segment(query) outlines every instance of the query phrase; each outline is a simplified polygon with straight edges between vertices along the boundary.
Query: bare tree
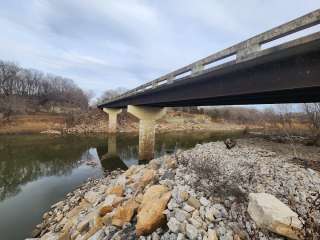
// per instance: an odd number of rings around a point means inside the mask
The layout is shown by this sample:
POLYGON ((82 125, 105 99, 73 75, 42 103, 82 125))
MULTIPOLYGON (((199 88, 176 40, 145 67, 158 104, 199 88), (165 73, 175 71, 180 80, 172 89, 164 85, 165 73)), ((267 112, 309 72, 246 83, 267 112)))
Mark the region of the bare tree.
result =
POLYGON ((106 101, 116 97, 127 91, 127 89, 122 87, 118 87, 118 88, 106 90, 98 100, 98 104, 100 104, 106 101))
POLYGON ((88 107, 89 96, 84 93, 73 81, 73 80, 57 76, 46 74, 46 75, 39 71, 31 69, 25 69, 18 66, 17 64, 0 60, 0 112, 7 117, 16 112, 20 112, 25 110, 24 107, 25 103, 33 103, 30 107, 31 109, 35 109, 39 106, 52 105, 68 105, 82 108, 83 109, 88 107))
POLYGON ((320 130, 320 103, 307 103, 305 104, 304 105, 304 111, 306 114, 306 115, 308 118, 311 128, 317 131, 318 134, 320 130))
POLYGON ((277 104, 278 113, 280 117, 279 119, 279 123, 281 126, 280 130, 283 132, 289 141, 290 146, 291 146, 294 158, 299 158, 297 151, 296 143, 293 136, 293 116, 292 118, 293 106, 290 104, 279 104, 278 106, 277 104))

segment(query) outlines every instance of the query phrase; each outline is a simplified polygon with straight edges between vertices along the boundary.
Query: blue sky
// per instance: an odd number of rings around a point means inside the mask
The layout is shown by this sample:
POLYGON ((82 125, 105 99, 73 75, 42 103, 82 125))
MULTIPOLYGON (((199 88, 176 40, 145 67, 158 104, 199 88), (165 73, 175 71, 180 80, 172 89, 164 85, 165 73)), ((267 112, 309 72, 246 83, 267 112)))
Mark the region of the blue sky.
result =
POLYGON ((245 0, 241 1, 227 0, 157 0, 15 0, 1 0, 0 15, 0 59, 13 61, 27 68, 34 68, 47 72, 71 78, 83 89, 92 90, 98 95, 104 90, 119 87, 132 88, 192 62, 273 27, 305 14, 320 7, 320 0, 245 0))

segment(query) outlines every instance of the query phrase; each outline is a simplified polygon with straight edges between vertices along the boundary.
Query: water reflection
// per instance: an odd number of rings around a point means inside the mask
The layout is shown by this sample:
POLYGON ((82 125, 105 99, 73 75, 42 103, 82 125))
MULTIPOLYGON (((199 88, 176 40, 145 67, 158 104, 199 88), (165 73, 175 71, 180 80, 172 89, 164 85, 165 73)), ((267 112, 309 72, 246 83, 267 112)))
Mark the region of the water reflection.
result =
POLYGON ((106 147, 102 145, 97 147, 97 151, 101 162, 101 164, 105 171, 112 171, 118 169, 118 168, 123 169, 127 169, 127 165, 121 159, 117 150, 117 136, 116 134, 112 134, 108 136, 107 141, 107 149, 106 147))

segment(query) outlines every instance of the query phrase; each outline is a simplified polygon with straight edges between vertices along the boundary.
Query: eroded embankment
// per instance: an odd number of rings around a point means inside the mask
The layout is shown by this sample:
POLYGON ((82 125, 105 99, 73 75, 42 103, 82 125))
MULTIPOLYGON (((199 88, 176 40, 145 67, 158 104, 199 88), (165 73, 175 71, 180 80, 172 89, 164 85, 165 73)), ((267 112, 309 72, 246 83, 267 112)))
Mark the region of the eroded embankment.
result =
POLYGON ((67 195, 66 199, 52 206, 50 210, 43 215, 43 222, 39 224, 33 234, 41 239, 153 239, 223 239, 227 240, 242 239, 286 239, 282 236, 294 239, 318 239, 320 214, 318 194, 320 190, 320 174, 312 169, 306 169, 292 163, 290 154, 271 150, 263 145, 263 140, 239 140, 235 147, 228 150, 223 142, 210 143, 199 145, 192 149, 153 160, 146 165, 131 166, 126 172, 115 171, 103 178, 89 181, 78 189, 67 195))

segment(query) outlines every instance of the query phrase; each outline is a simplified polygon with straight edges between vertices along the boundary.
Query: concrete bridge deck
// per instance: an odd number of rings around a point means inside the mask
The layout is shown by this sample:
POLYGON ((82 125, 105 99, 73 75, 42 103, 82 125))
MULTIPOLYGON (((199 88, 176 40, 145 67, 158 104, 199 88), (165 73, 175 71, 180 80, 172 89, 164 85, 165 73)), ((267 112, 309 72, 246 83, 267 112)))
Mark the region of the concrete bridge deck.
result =
POLYGON ((319 24, 320 20, 320 8, 306 15, 272 29, 226 49, 209 56, 129 91, 98 106, 100 108, 122 108, 128 105, 159 106, 159 107, 172 106, 228 105, 237 104, 287 103, 320 101, 320 31, 267 49, 262 49, 265 44, 319 24), (233 57, 231 61, 210 68, 211 65, 224 59, 229 59, 233 57))

